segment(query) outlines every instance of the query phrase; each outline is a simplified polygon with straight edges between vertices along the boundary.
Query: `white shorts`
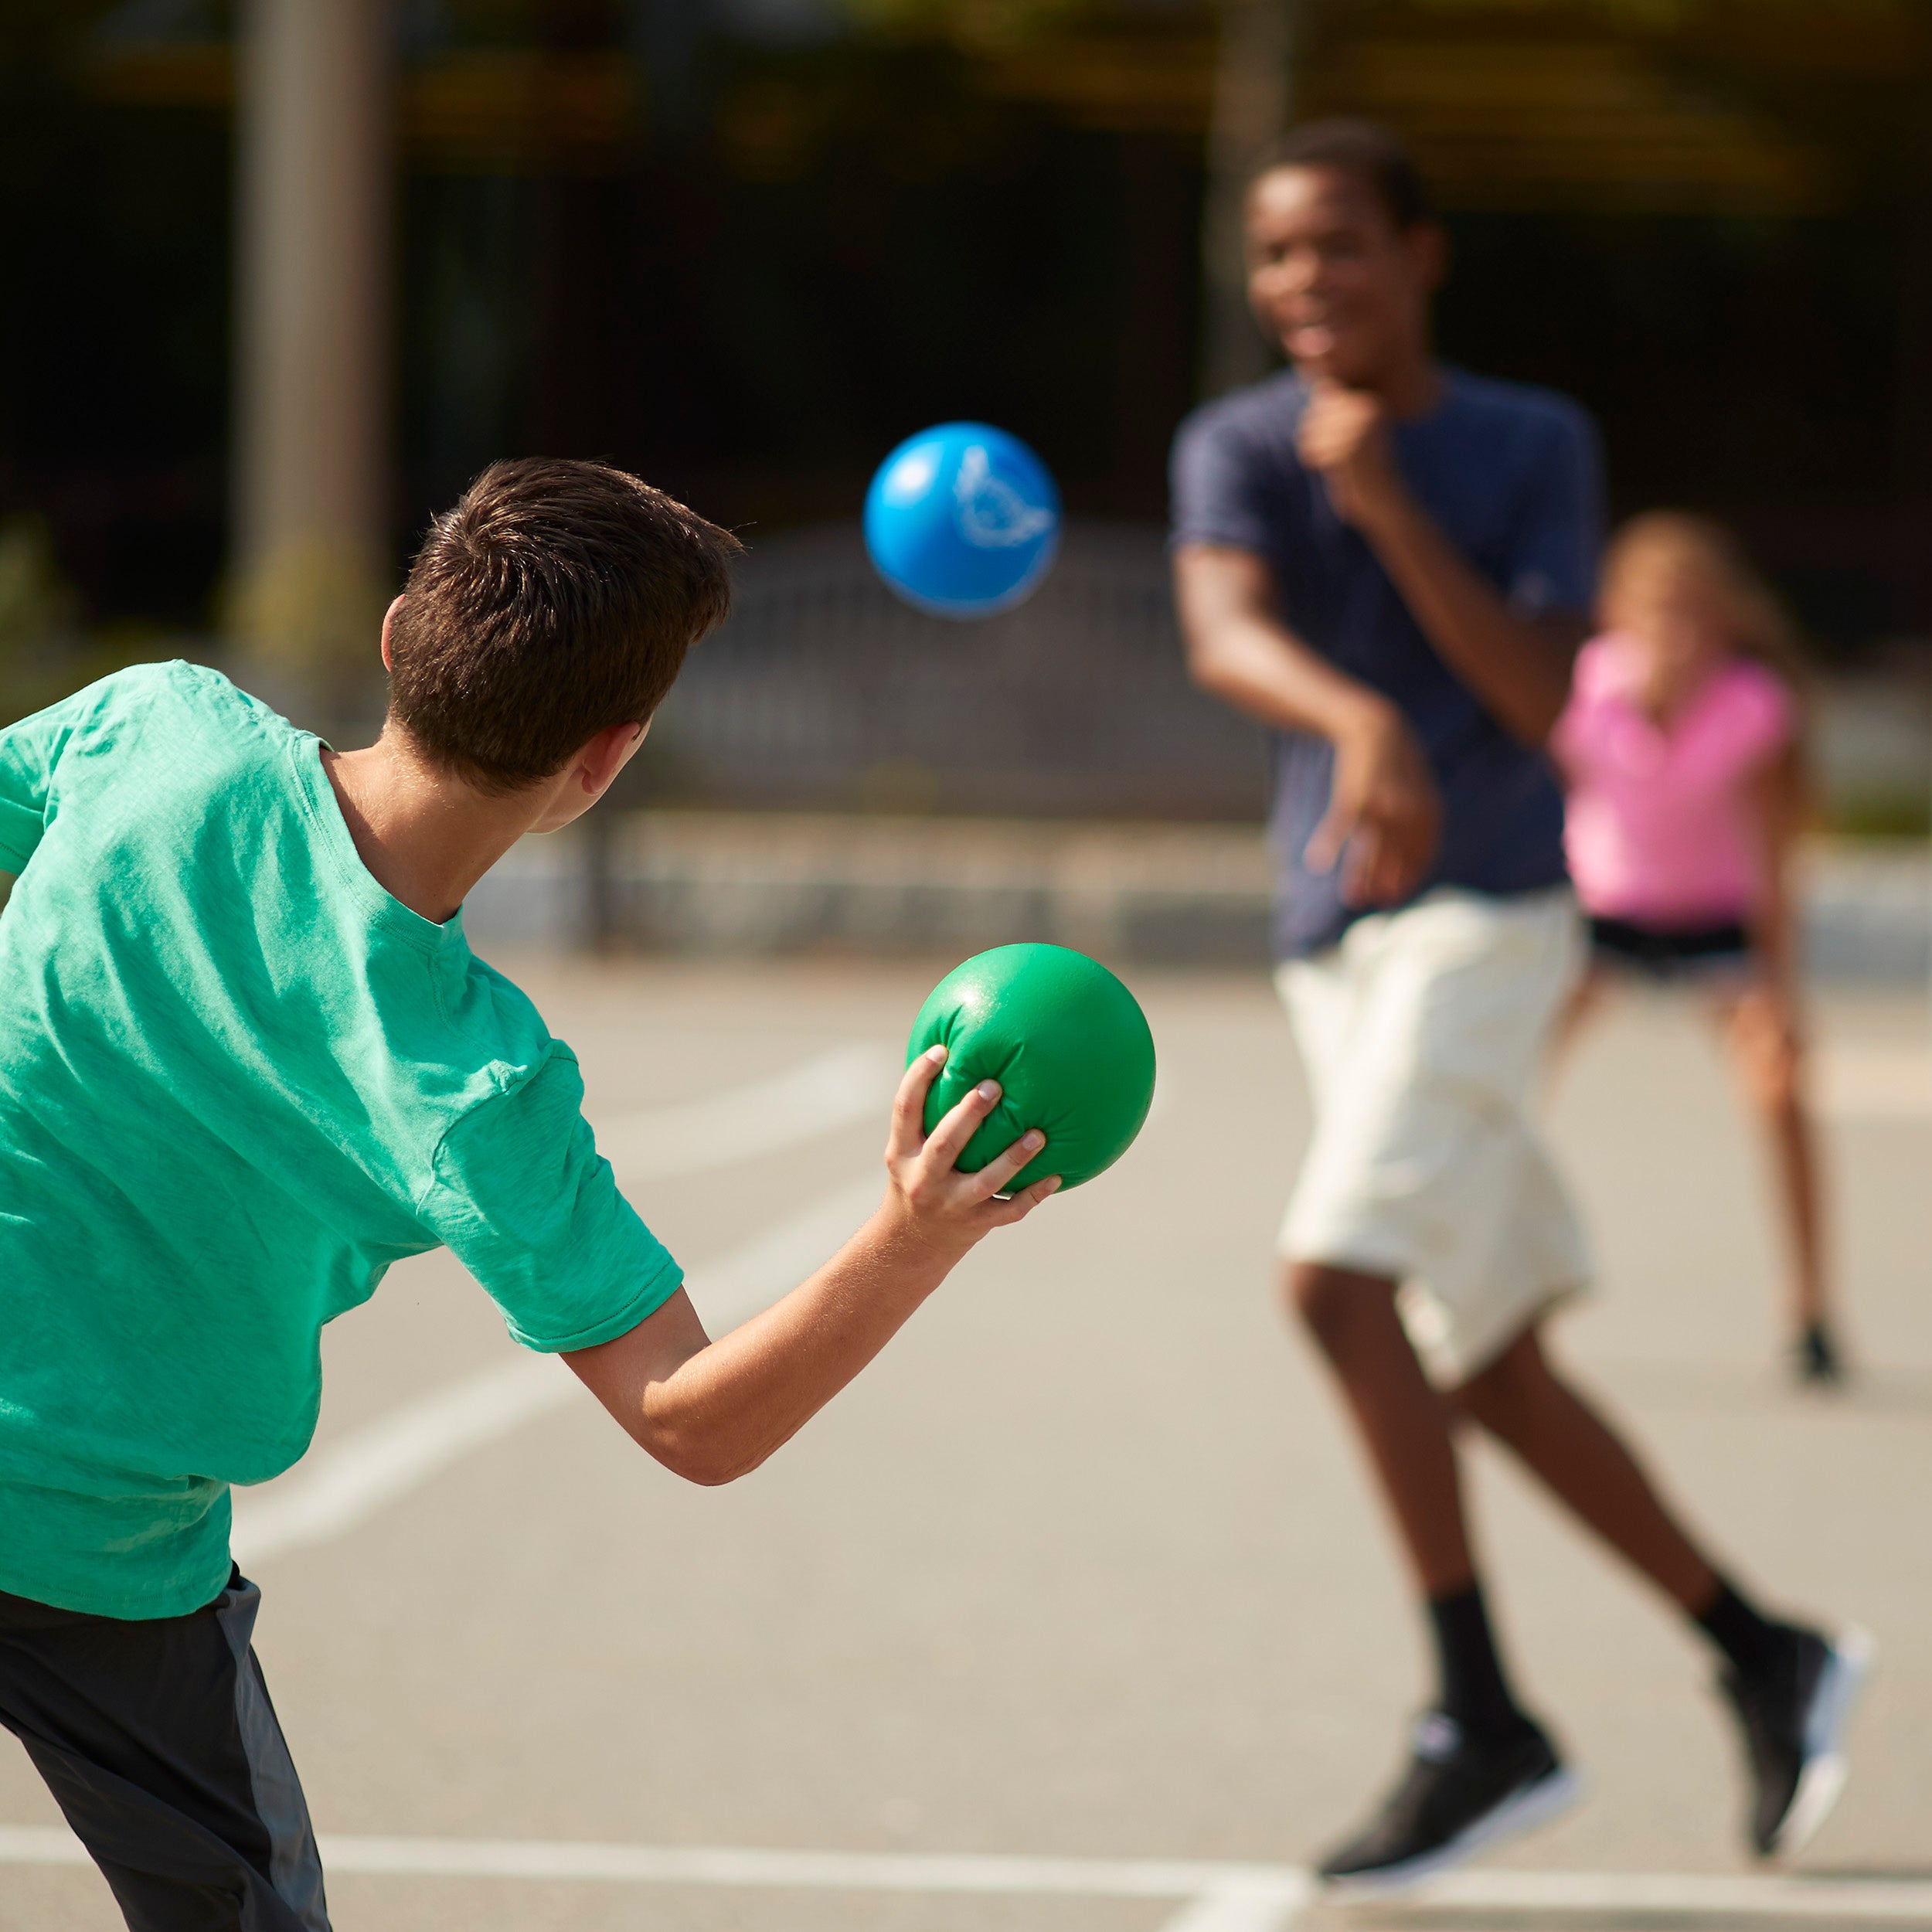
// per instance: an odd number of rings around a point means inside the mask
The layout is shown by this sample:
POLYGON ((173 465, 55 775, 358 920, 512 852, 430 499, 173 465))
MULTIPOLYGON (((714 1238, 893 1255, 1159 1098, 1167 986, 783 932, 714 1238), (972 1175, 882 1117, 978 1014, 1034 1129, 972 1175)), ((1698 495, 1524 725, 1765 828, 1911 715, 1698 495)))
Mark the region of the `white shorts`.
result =
POLYGON ((1568 888, 1502 898, 1447 887, 1434 889, 1410 907, 1362 917, 1325 953, 1283 964, 1276 978, 1310 1082, 1315 1129, 1281 1230, 1280 1250, 1288 1260, 1325 1264, 1396 1280, 1403 1321, 1432 1376, 1453 1387, 1489 1364, 1538 1315, 1586 1284, 1588 1263, 1580 1223, 1528 1114, 1549 1029, 1582 963, 1582 928, 1568 888))

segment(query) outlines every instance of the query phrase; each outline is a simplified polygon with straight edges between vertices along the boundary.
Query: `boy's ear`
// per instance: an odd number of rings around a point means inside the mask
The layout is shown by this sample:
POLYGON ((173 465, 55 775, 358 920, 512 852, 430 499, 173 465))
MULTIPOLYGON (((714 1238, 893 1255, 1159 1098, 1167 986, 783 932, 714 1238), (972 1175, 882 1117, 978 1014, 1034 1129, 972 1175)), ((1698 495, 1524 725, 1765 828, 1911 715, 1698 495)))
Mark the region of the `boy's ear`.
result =
POLYGON ((610 785, 641 744, 649 727, 648 719, 606 727, 587 743, 580 757, 578 765, 585 790, 594 796, 600 795, 610 785))
POLYGON ((406 600, 404 595, 400 594, 393 600, 386 613, 383 622, 380 639, 380 653, 386 672, 393 672, 391 635, 393 622, 406 600))

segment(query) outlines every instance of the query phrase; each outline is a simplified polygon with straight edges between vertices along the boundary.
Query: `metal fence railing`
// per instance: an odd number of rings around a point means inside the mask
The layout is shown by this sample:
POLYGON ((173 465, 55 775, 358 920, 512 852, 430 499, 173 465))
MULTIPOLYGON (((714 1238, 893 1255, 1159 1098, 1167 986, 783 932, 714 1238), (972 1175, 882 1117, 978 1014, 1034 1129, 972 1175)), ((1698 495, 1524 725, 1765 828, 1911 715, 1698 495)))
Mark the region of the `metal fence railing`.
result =
POLYGON ((1162 534, 1157 528, 1073 523, 1049 577, 1032 600, 1013 611, 976 623, 951 622, 914 611, 893 598, 869 569, 855 525, 829 526, 757 542, 742 566, 733 617, 696 651, 655 726, 649 770, 658 794, 714 804, 1023 815, 1251 818, 1260 811, 1264 774, 1260 733, 1189 684, 1175 631, 1162 534))

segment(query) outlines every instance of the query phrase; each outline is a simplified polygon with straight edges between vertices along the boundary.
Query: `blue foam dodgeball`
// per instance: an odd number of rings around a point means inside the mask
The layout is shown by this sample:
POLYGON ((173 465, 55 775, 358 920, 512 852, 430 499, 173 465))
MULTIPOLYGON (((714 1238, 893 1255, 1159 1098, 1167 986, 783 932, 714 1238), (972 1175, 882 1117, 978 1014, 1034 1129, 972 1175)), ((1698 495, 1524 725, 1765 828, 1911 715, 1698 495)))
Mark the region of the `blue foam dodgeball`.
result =
POLYGON ((872 480, 864 507, 864 536, 872 564, 891 590, 915 607, 937 615, 961 620, 987 616, 1011 607, 1031 594, 1049 569, 1059 540, 1061 509, 1059 492, 1046 466, 1022 441, 997 427, 970 421, 937 425, 906 440, 888 455, 872 480))

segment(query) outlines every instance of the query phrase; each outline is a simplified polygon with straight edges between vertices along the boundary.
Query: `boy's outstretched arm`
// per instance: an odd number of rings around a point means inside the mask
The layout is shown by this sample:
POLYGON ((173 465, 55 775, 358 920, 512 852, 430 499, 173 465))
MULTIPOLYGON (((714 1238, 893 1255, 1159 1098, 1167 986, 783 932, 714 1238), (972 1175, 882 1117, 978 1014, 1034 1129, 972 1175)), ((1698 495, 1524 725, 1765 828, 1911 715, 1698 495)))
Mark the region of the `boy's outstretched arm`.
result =
POLYGON ((945 1057, 937 1046, 913 1061, 896 1095, 886 1155, 887 1187, 882 1206, 835 1256, 784 1299, 713 1342, 682 1289, 627 1335, 563 1358, 637 1442, 675 1473, 706 1485, 726 1483, 757 1468, 862 1370, 971 1248, 989 1231, 1019 1221, 1060 1184, 1051 1176, 1008 1201, 992 1198, 1045 1144, 1035 1130, 975 1175, 957 1172, 956 1158, 1000 1097, 997 1083, 985 1082, 950 1111, 928 1138, 922 1129, 926 1095, 945 1057))
POLYGON ((1319 734, 1335 747, 1330 808, 1309 842, 1305 861, 1316 871, 1340 866, 1341 894, 1350 905, 1396 904, 1412 893, 1433 862, 1440 833, 1440 803, 1427 757, 1413 730, 1394 703, 1334 665, 1289 630, 1281 617, 1274 573, 1262 556, 1237 548, 1190 543, 1174 556, 1176 603, 1192 675, 1199 685, 1272 728, 1319 734))

